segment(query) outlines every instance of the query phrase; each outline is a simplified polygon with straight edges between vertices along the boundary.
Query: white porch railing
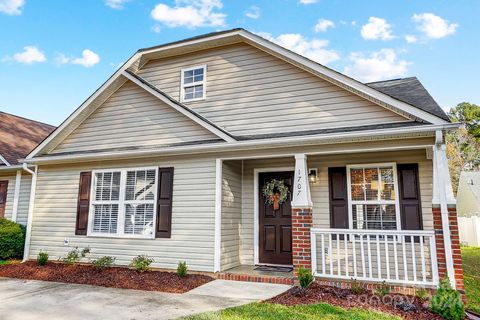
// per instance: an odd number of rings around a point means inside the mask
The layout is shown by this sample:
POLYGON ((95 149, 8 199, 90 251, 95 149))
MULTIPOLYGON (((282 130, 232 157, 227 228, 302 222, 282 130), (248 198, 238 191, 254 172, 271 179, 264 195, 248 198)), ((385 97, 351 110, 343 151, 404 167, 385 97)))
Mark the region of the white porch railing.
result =
POLYGON ((434 230, 423 231, 405 230, 360 230, 338 229, 325 229, 311 228, 312 270, 315 276, 337 279, 354 279, 362 281, 383 281, 394 284, 427 285, 438 285, 438 270, 435 237, 434 230))

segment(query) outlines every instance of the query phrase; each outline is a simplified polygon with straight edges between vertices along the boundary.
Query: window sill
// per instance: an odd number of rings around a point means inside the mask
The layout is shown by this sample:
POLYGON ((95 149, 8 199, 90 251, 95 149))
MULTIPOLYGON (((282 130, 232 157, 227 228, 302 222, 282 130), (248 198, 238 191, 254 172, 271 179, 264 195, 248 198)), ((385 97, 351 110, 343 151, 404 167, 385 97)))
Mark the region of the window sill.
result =
POLYGON ((123 235, 119 235, 99 234, 87 234, 87 237, 90 238, 97 238, 116 239, 131 239, 150 240, 154 240, 157 239, 153 236, 137 236, 123 235))
POLYGON ((187 100, 183 99, 179 102, 184 103, 193 102, 206 100, 206 98, 204 97, 200 98, 188 99, 187 100))

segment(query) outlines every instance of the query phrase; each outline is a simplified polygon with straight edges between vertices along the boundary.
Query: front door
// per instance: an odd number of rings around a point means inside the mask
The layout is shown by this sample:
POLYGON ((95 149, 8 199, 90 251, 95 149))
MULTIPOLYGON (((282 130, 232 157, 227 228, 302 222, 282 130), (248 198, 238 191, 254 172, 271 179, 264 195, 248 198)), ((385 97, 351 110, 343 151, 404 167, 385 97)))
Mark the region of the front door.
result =
POLYGON ((294 171, 290 172, 267 172, 259 174, 259 258, 259 262, 265 264, 271 264, 292 265, 292 211, 291 207, 292 185, 294 178, 294 171), (288 196, 287 200, 279 205, 276 211, 273 204, 267 204, 263 192, 264 185, 273 179, 283 181, 289 190, 288 196))
POLYGON ((0 181, 0 218, 5 216, 5 212, 7 196, 8 180, 4 181, 0 181))

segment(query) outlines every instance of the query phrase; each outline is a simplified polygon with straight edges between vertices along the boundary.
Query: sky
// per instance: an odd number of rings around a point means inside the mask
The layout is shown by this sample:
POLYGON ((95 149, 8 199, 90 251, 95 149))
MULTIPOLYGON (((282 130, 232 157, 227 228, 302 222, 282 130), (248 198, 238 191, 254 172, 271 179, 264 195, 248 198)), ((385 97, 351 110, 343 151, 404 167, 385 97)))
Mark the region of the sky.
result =
POLYGON ((170 42, 210 32, 240 27, 244 28, 363 82, 368 82, 413 76, 417 76, 444 110, 464 101, 480 104, 480 25, 478 21, 480 14, 480 0, 282 0, 90 0, 0 0, 0 110, 55 125, 60 124, 138 49, 170 42))

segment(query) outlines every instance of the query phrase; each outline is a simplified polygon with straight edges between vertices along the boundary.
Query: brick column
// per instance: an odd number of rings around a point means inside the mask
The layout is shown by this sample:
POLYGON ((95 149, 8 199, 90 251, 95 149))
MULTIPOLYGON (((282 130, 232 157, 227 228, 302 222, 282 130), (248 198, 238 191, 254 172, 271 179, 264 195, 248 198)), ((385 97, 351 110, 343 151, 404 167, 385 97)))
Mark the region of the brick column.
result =
MULTIPOLYGON (((463 293, 464 293, 464 283, 461 253, 456 208, 452 207, 448 208, 449 214, 449 221, 451 236, 452 247, 453 263, 455 275, 456 289, 463 293)), ((434 205, 432 209, 437 250, 438 268, 440 280, 447 275, 447 269, 443 233, 441 211, 440 207, 434 205)))
POLYGON ((311 245, 310 230, 313 226, 313 218, 312 209, 308 208, 298 209, 293 208, 292 211, 292 252, 294 271, 295 278, 297 275, 297 271, 299 267, 303 266, 303 267, 311 270, 311 245))

